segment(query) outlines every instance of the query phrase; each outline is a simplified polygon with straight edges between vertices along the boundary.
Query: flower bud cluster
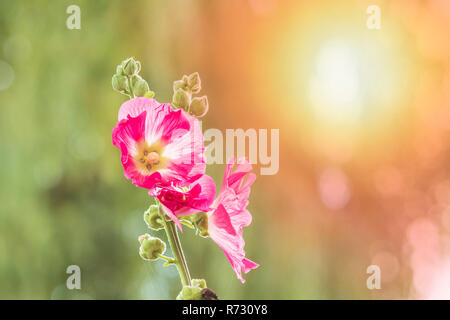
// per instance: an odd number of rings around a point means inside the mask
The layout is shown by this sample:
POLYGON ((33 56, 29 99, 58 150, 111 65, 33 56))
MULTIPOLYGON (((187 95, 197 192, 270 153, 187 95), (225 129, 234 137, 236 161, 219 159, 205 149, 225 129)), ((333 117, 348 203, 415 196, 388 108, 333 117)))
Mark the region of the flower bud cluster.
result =
POLYGON ((150 98, 154 96, 154 92, 150 90, 148 83, 139 75, 141 68, 140 62, 131 57, 125 60, 119 65, 117 66, 116 71, 112 78, 112 85, 113 89, 123 94, 127 95, 131 98, 137 97, 141 97, 145 96, 150 98))
POLYGON ((176 107, 184 110, 194 116, 199 118, 205 116, 209 108, 207 96, 197 97, 193 97, 193 94, 198 94, 201 89, 201 80, 198 72, 194 72, 188 76, 184 75, 181 80, 178 80, 173 83, 173 90, 174 92, 172 100, 172 105, 176 107))

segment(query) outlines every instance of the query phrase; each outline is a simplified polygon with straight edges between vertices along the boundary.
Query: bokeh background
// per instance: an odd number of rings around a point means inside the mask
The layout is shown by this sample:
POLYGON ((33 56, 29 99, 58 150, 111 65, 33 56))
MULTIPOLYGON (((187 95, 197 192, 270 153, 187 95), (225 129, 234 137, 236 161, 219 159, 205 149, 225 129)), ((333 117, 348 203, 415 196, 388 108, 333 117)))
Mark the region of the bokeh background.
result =
MULTIPOLYGON (((131 55, 142 61, 144 75, 160 102, 171 101, 172 81, 198 70, 211 108, 203 122, 203 129, 280 129, 279 173, 258 177, 252 191, 249 207, 254 223, 244 231, 247 256, 262 266, 246 275, 246 285, 239 283, 220 249, 210 240, 196 237, 189 229, 181 236, 193 278, 203 278, 224 299, 389 299, 450 298, 450 2, 445 0, 345 1, 254 0, 56 1, 0 1, 0 299, 172 299, 181 288, 175 268, 163 268, 161 262, 149 263, 139 259, 137 237, 147 231, 141 216, 151 202, 149 196, 124 178, 118 149, 111 145, 111 132, 124 97, 112 90, 110 81, 116 65, 131 55), (81 30, 66 29, 66 8, 73 3, 81 7, 81 30), (80 266, 82 290, 66 289, 66 267, 72 264, 80 266), (368 290, 366 268, 373 264, 381 267, 381 290, 368 290), (368 30, 366 7, 374 4, 381 8, 381 30, 368 30)), ((220 184, 224 165, 212 165, 207 170, 220 184)))

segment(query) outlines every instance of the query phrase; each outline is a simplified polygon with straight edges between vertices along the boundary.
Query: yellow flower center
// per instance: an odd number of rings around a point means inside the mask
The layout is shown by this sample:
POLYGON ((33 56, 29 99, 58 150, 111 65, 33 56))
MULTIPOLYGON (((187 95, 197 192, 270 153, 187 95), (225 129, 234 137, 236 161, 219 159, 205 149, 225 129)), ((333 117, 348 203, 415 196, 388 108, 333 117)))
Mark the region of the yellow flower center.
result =
POLYGON ((168 159, 162 156, 164 150, 164 146, 158 141, 149 146, 146 141, 142 141, 137 143, 136 150, 137 148, 137 154, 133 157, 136 167, 140 170, 143 175, 149 175, 159 170, 166 168, 168 163, 168 159))

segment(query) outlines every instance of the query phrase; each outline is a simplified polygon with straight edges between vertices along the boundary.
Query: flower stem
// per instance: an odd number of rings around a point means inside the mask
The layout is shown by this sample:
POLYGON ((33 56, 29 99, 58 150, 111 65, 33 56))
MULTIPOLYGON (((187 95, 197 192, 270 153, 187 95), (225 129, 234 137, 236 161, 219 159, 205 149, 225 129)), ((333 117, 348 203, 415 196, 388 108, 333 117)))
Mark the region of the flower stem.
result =
POLYGON ((129 91, 130 96, 130 100, 131 99, 135 98, 135 95, 134 95, 132 86, 131 81, 132 83, 131 79, 133 79, 129 76, 127 76, 129 86, 130 92, 129 91))
MULTIPOLYGON (((191 286, 191 279, 189 271, 184 254, 182 249, 181 244, 176 227, 173 221, 167 221, 165 217, 162 220, 173 255, 174 255, 175 263, 179 273, 182 285, 183 286, 191 286)), ((162 214, 164 217, 165 215, 163 212, 162 214)))

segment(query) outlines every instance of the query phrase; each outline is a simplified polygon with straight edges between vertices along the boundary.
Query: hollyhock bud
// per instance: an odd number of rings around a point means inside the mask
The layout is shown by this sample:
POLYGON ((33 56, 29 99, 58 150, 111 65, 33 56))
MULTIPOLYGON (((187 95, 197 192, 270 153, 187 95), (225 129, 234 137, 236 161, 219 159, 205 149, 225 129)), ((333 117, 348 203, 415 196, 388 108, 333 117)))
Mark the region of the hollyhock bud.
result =
POLYGON ((209 236, 208 229, 208 215, 204 212, 200 212, 195 214, 194 214, 191 219, 196 228, 199 235, 203 237, 207 237, 209 236))
POLYGON ((176 298, 176 300, 202 300, 202 288, 201 288, 197 286, 184 286, 179 294, 176 298))
POLYGON ((139 80, 143 80, 144 79, 140 76, 136 74, 130 77, 130 86, 133 87, 134 87, 139 80))
POLYGON ((207 288, 206 281, 203 279, 192 279, 192 285, 195 286, 196 286, 203 289, 206 288, 207 288))
POLYGON ((172 104, 179 108, 186 110, 189 106, 190 102, 190 98, 189 94, 185 91, 181 89, 178 89, 174 94, 172 100, 172 104))
POLYGON ((125 75, 124 72, 123 67, 122 65, 118 65, 116 68, 116 75, 125 75))
POLYGON ((140 78, 141 79, 137 79, 133 85, 133 94, 137 97, 141 97, 145 95, 146 93, 150 91, 149 85, 148 84, 144 79, 140 78))
POLYGON ((201 82, 200 77, 198 72, 195 72, 188 76, 187 82, 188 86, 192 93, 196 93, 200 92, 201 88, 201 82))
POLYGON ((187 76, 183 76, 182 80, 178 80, 173 82, 173 91, 175 92, 180 89, 185 90, 183 91, 187 91, 189 90, 188 83, 188 78, 187 76))
POLYGON ((122 62, 122 64, 123 70, 125 75, 131 76, 139 72, 140 70, 140 63, 132 58, 128 58, 128 59, 122 62))
POLYGON ((192 286, 184 286, 179 294, 176 299, 179 300, 217 300, 218 298, 214 291, 206 287, 206 281, 203 279, 192 279, 192 286))
POLYGON ((153 229, 154 230, 159 230, 164 228, 164 224, 163 226, 162 221, 163 217, 160 214, 158 205, 151 205, 148 210, 144 213, 144 220, 149 228, 153 229))
POLYGON ((159 255, 161 255, 165 252, 166 248, 166 244, 160 239, 155 237, 150 236, 149 234, 146 234, 139 237, 139 241, 141 245, 139 251, 140 256, 145 260, 148 260, 153 261, 159 258, 159 255))
POLYGON ((194 116, 197 117, 202 117, 207 113, 208 109, 208 101, 206 96, 202 96, 204 97, 196 98, 192 99, 192 101, 189 107, 189 113, 194 116))
POLYGON ((119 92, 123 92, 128 90, 129 87, 128 80, 126 76, 114 74, 112 78, 112 85, 113 89, 119 92))

